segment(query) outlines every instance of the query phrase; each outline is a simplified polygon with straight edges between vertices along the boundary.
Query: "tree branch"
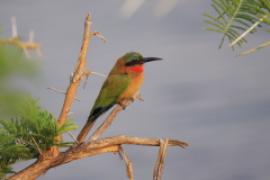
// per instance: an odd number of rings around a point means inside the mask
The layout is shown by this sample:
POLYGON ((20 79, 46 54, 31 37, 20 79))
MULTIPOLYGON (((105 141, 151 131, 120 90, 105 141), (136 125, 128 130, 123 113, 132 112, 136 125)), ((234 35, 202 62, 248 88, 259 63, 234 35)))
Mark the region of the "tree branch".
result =
POLYGON ((51 157, 51 155, 46 156, 42 159, 38 160, 33 164, 17 173, 9 178, 9 180, 34 180, 41 175, 45 173, 50 169, 63 164, 79 159, 86 157, 94 156, 100 154, 111 152, 118 152, 119 148, 119 146, 108 146, 110 147, 106 147, 89 151, 85 151, 84 149, 79 150, 75 153, 72 151, 68 151, 64 153, 60 153, 56 156, 55 157, 51 157))
POLYGON ((163 179, 161 177, 163 173, 164 163, 167 152, 167 149, 169 140, 168 139, 162 140, 161 138, 160 143, 160 147, 157 160, 156 161, 154 170, 153 179, 154 180, 159 180, 163 179))
POLYGON ((130 180, 134 180, 133 169, 131 160, 129 159, 127 154, 124 150, 122 146, 118 146, 120 147, 119 150, 119 154, 122 159, 122 161, 123 159, 126 165, 126 172, 129 179, 130 180))
POLYGON ((110 113, 106 119, 97 129, 93 134, 90 139, 92 141, 98 139, 108 128, 110 126, 117 115, 119 113, 123 110, 130 104, 133 102, 129 100, 123 100, 120 105, 117 104, 116 106, 110 113))
POLYGON ((11 22, 12 30, 11 37, 6 39, 0 39, 0 45, 12 45, 22 50, 27 58, 28 56, 29 58, 29 54, 28 50, 36 50, 37 54, 40 55, 41 55, 41 51, 40 49, 41 47, 39 43, 33 41, 33 32, 29 34, 29 41, 23 41, 19 38, 18 33, 16 19, 17 18, 13 17, 11 18, 11 22))
POLYGON ((71 82, 67 89, 65 99, 63 104, 62 109, 57 122, 58 126, 60 127, 64 124, 71 109, 71 107, 74 101, 78 86, 83 75, 85 69, 86 63, 86 57, 90 41, 92 34, 90 31, 91 25, 91 17, 89 13, 86 17, 84 27, 83 40, 80 52, 74 72, 71 82))
MULTIPOLYGON (((9 178, 11 180, 16 180, 20 179, 25 180, 30 180, 35 179, 46 172, 50 169, 60 165, 65 164, 69 162, 87 157, 94 156, 105 153, 112 152, 120 152, 120 145, 127 144, 133 145, 154 146, 161 146, 161 141, 157 138, 141 138, 137 137, 120 135, 120 136, 109 137, 90 142, 85 144, 81 144, 64 152, 60 153, 54 157, 49 154, 49 152, 45 152, 45 154, 43 154, 43 158, 40 159, 33 164, 19 172, 9 178)), ((177 140, 172 139, 168 139, 168 146, 178 146, 184 148, 188 146, 188 144, 184 142, 177 140)))
MULTIPOLYGON (((76 97, 76 93, 79 86, 80 82, 86 75, 89 76, 89 70, 87 70, 86 65, 86 58, 88 49, 90 42, 92 36, 96 36, 97 33, 100 36, 100 33, 98 33, 91 32, 91 26, 92 22, 90 14, 88 14, 85 19, 84 30, 82 43, 81 48, 77 62, 76 66, 75 67, 74 72, 71 78, 70 84, 67 89, 64 102, 62 108, 60 115, 59 115, 57 123, 58 127, 61 127, 65 122, 71 109, 71 107, 76 97)), ((61 140, 61 137, 57 137, 56 140, 59 141, 61 140)))

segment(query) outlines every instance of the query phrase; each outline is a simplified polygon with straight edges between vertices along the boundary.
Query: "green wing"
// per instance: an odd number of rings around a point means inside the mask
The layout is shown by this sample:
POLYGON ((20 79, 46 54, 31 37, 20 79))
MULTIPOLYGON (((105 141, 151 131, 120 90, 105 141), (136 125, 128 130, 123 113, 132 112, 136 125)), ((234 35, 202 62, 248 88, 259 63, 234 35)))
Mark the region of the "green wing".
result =
POLYGON ((92 121, 94 121, 101 115, 109 109, 115 104, 116 104, 117 100, 122 93, 126 90, 130 81, 128 75, 124 74, 110 74, 109 76, 104 83, 97 98, 89 116, 88 121, 94 122, 92 121))

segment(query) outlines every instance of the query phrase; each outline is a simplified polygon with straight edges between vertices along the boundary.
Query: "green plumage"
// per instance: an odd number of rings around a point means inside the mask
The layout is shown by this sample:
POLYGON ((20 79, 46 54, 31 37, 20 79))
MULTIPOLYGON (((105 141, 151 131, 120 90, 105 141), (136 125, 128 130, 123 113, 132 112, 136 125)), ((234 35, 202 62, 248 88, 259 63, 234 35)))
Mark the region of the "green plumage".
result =
POLYGON ((116 104, 119 97, 127 88, 129 84, 130 80, 130 79, 127 74, 116 74, 110 73, 109 78, 105 81, 97 98, 88 118, 88 122, 92 122, 94 121, 101 115, 109 109, 115 104, 116 104))

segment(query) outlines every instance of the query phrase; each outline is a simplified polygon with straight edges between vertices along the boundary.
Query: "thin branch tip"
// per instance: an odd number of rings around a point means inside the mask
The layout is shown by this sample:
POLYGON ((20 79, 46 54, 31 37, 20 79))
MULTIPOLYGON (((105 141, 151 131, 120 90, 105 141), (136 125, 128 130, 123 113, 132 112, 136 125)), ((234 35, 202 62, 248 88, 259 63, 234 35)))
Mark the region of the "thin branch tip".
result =
POLYGON ((102 73, 92 71, 91 73, 94 75, 102 77, 106 77, 106 75, 102 73))
POLYGON ((25 56, 29 58, 30 56, 29 50, 35 50, 38 56, 42 55, 41 54, 41 49, 40 51, 41 45, 38 43, 33 41, 34 39, 34 32, 33 34, 31 30, 29 33, 29 39, 26 41, 24 41, 19 38, 18 37, 18 32, 16 18, 14 15, 12 18, 11 16, 11 37, 6 39, 0 39, 0 44, 9 44, 14 46, 22 50, 25 55, 25 56))
MULTIPOLYGON (((96 140, 107 130, 112 123, 119 112, 125 109, 128 105, 132 103, 132 101, 125 99, 127 100, 124 100, 120 103, 121 105, 114 106, 116 107, 113 109, 105 120, 97 129, 90 138, 91 141, 96 140)), ((89 132, 84 132, 87 133, 89 132)))
POLYGON ((16 18, 17 17, 13 16, 11 18, 12 34, 12 38, 14 38, 18 37, 18 33, 17 26, 16 18))
POLYGON ((161 175, 162 177, 164 167, 165 159, 165 158, 167 154, 167 149, 169 141, 169 139, 162 139, 158 140, 160 141, 160 147, 159 152, 157 156, 158 156, 156 161, 154 169, 153 178, 155 180, 161 180, 161 175))
POLYGON ((99 32, 93 32, 92 35, 95 36, 103 41, 103 43, 106 43, 107 41, 107 39, 99 32))
POLYGON ((90 10, 87 14, 87 19, 91 19, 92 16, 90 10))
POLYGON ((129 158, 127 154, 124 150, 122 146, 120 144, 119 149, 119 154, 122 160, 124 160, 126 167, 126 172, 129 179, 130 180, 134 180, 134 178, 133 167, 132 162, 129 158))

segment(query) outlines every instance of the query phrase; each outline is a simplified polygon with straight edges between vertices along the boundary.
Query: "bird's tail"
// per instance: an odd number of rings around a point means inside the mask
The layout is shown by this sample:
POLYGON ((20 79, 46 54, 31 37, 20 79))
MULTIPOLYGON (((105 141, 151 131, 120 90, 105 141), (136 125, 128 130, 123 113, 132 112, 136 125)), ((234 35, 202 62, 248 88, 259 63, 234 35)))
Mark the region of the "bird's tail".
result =
POLYGON ((77 141, 80 143, 82 143, 92 127, 93 127, 94 123, 99 116, 101 115, 113 106, 114 105, 110 105, 110 106, 94 108, 91 112, 86 123, 79 134, 77 138, 77 141))

